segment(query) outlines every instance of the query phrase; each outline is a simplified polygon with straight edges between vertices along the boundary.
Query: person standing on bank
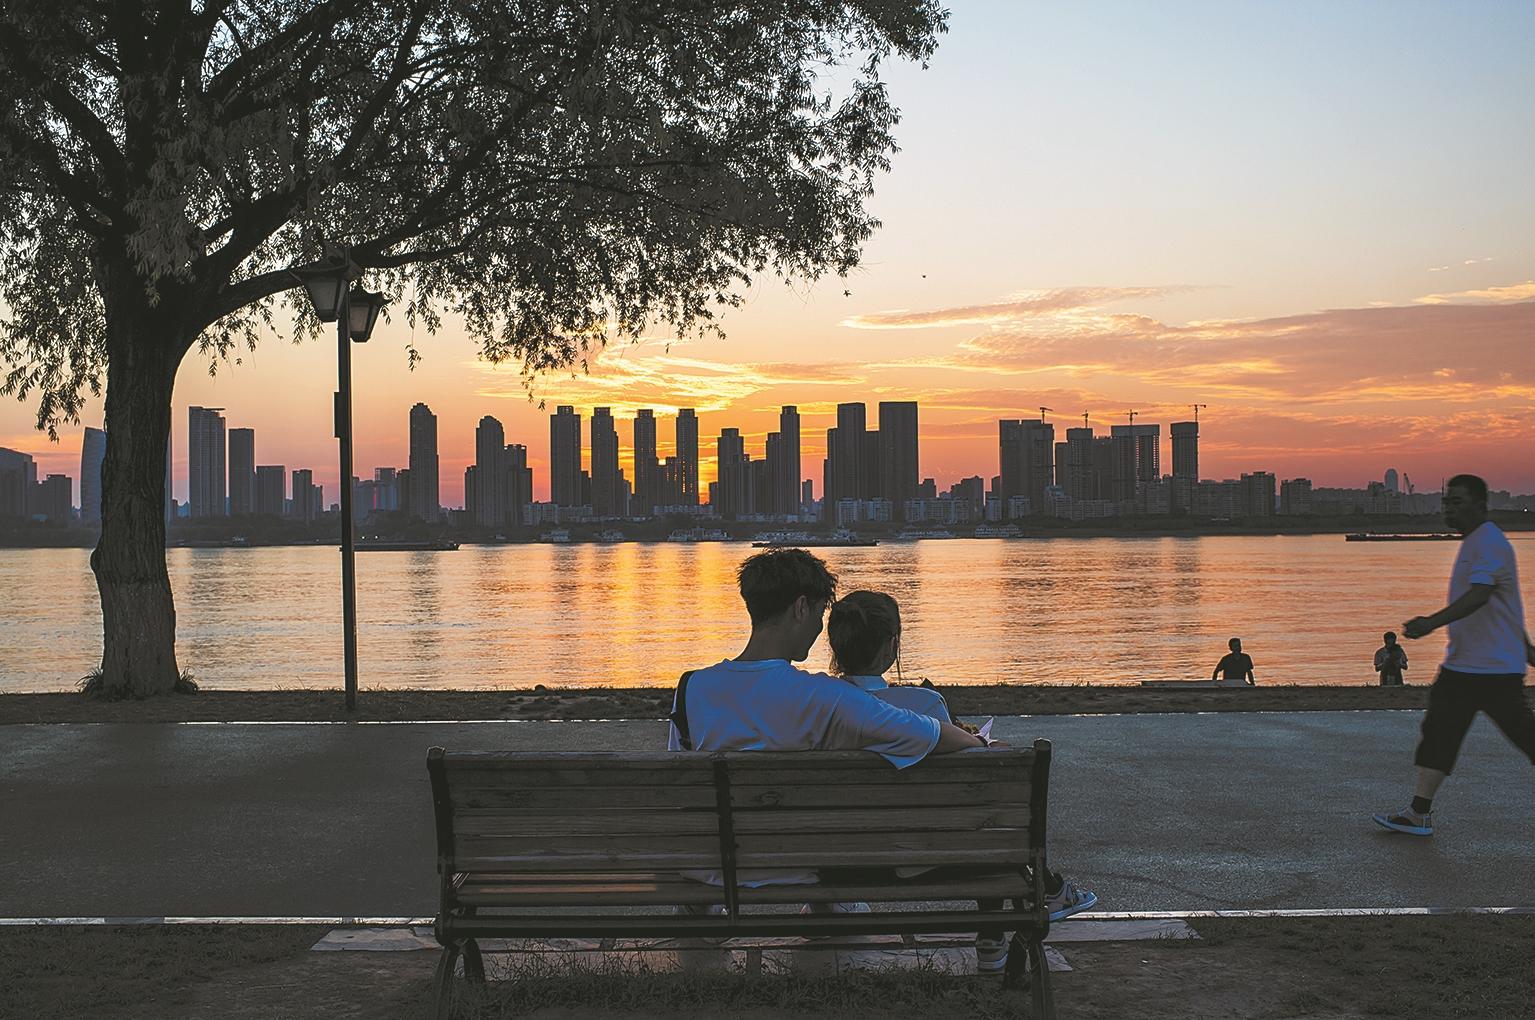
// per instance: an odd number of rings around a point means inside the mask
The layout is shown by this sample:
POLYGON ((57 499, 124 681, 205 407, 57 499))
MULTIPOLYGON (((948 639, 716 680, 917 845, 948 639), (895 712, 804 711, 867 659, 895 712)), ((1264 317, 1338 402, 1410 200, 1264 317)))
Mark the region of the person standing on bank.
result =
POLYGON ((1221 679, 1228 681, 1244 681, 1248 684, 1254 684, 1253 662, 1251 658, 1242 651, 1241 639, 1233 637, 1228 643, 1229 653, 1220 660, 1212 673, 1212 680, 1221 679))
POLYGON ((1412 804, 1399 812, 1374 814, 1374 821, 1388 830, 1420 836, 1433 835, 1432 801, 1441 783, 1451 773, 1464 737, 1478 711, 1484 711, 1514 745, 1535 763, 1535 718, 1525 697, 1524 683, 1528 665, 1535 664, 1535 648, 1528 639, 1513 548, 1501 530, 1488 519, 1488 487, 1481 477, 1464 474, 1449 479, 1444 498, 1444 521, 1463 536, 1451 575, 1448 606, 1431 615, 1416 617, 1403 624, 1403 635, 1417 640, 1441 627, 1448 627, 1449 639, 1443 663, 1432 685, 1415 756, 1418 777, 1412 804))
POLYGON ((1384 645, 1374 654, 1374 668, 1379 675, 1379 686, 1399 686, 1403 684, 1403 672, 1408 666, 1408 660, 1405 650, 1398 642, 1396 633, 1388 631, 1383 636, 1384 645))

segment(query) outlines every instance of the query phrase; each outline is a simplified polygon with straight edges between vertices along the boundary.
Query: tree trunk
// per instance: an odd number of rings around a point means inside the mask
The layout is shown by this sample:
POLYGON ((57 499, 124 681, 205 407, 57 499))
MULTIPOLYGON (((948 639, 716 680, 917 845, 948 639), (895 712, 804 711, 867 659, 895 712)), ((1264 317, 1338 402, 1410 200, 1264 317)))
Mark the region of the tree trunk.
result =
POLYGON ((108 359, 105 422, 107 441, 102 480, 102 532, 91 560, 101 598, 103 623, 102 681, 106 696, 142 698, 173 691, 179 676, 175 651, 175 608, 165 560, 166 508, 165 485, 173 383, 183 348, 164 309, 146 307, 141 301, 119 300, 109 293, 105 295, 108 359))

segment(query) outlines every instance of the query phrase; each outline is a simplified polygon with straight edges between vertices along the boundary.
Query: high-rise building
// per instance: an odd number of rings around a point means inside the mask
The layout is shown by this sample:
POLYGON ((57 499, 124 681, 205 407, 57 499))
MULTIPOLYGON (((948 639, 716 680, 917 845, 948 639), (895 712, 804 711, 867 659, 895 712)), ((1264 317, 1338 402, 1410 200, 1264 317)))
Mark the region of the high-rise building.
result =
POLYGON ((808 506, 814 502, 814 483, 812 479, 806 479, 802 481, 801 492, 801 506, 808 506))
POLYGON ((254 512, 261 515, 282 516, 285 512, 287 478, 285 465, 263 465, 256 467, 255 475, 254 512))
POLYGON ((655 506, 660 504, 659 494, 660 482, 659 478, 660 464, 657 455, 657 429, 653 409, 638 409, 633 424, 634 483, 631 510, 634 516, 650 516, 655 506))
POLYGON ((1172 423, 1170 427, 1172 447, 1172 477, 1199 481, 1198 433, 1198 423, 1190 421, 1172 423))
POLYGON ((381 467, 374 470, 374 509, 380 512, 394 512, 400 510, 399 490, 396 469, 391 467, 381 467))
POLYGON ((225 516, 226 446, 225 418, 219 413, 224 409, 190 406, 189 411, 189 459, 188 472, 190 517, 197 518, 225 516))
POLYGON ((1398 473, 1395 468, 1388 468, 1385 473, 1383 483, 1386 491, 1392 493, 1396 493, 1401 492, 1398 473))
POLYGON ((919 469, 918 404, 914 401, 881 401, 878 406, 879 421, 878 438, 879 464, 878 498, 891 500, 893 519, 904 520, 905 501, 916 497, 920 478, 919 469))
POLYGON ((685 408, 680 410, 676 423, 676 451, 680 505, 699 506, 699 459, 698 422, 694 409, 685 408))
POLYGON ((997 492, 997 501, 1004 514, 1015 497, 1027 498, 1031 514, 1045 509, 1045 489, 1053 484, 1054 427, 1044 421, 1026 420, 999 420, 1000 488, 997 492))
POLYGON ((523 508, 533 501, 532 482, 532 469, 528 466, 526 445, 518 444, 509 444, 503 450, 503 461, 505 468, 508 503, 508 516, 511 524, 520 524, 522 520, 523 508))
POLYGON ((37 480, 36 463, 30 455, 6 448, 0 448, 0 516, 22 518, 30 516, 29 506, 37 480))
POLYGON ((466 487, 466 507, 480 527, 497 528, 504 526, 509 513, 507 475, 504 461, 506 448, 504 429, 498 419, 487 415, 480 420, 475 435, 475 491, 472 501, 466 487))
POLYGON ((81 523, 89 528, 99 525, 101 521, 102 472, 106 449, 106 431, 86 426, 82 443, 80 483, 81 497, 81 523))
MULTIPOLYGON (((837 426, 827 433, 828 477, 823 499, 825 505, 833 506, 841 499, 871 498, 868 492, 871 473, 863 462, 868 445, 865 404, 859 402, 837 404, 837 426)), ((877 469, 873 474, 877 479, 877 469)))
POLYGON ((1112 492, 1110 498, 1117 500, 1133 500, 1139 484, 1158 480, 1160 476, 1160 426, 1152 424, 1139 425, 1115 425, 1111 427, 1113 458, 1112 492))
MULTIPOLYGON (((411 409, 409 417, 409 459, 410 485, 408 510, 411 516, 430 523, 436 522, 439 518, 440 502, 437 419, 426 404, 418 402, 411 409)), ((292 497, 296 504, 300 499, 300 493, 296 489, 292 497)))
POLYGON ((1102 498, 1098 490, 1098 481, 1094 469, 1094 450, 1095 434, 1091 427, 1067 428, 1064 456, 1064 462, 1058 457, 1056 484, 1062 488, 1073 502, 1102 498))
POLYGON ((61 474, 49 474, 37 486, 34 492, 33 514, 42 516, 50 523, 66 526, 72 522, 73 512, 72 500, 73 490, 73 481, 69 476, 61 474))
POLYGON ((609 407, 595 407, 591 421, 591 466, 593 514, 599 518, 611 518, 619 516, 620 488, 618 439, 615 422, 609 407))
POLYGON ((1310 515, 1313 511, 1313 485, 1309 478, 1286 479, 1280 484, 1279 501, 1279 513, 1286 516, 1297 515, 1310 515))
POLYGON ((582 421, 572 405, 559 405, 550 420, 551 501, 561 507, 582 505, 582 421))
POLYGON ((772 512, 780 514, 798 514, 800 505, 801 461, 801 430, 799 414, 795 406, 785 405, 781 407, 778 433, 780 437, 777 459, 768 458, 773 464, 772 473, 773 499, 772 512))
POLYGON ((247 515, 254 512, 255 500, 255 443, 254 430, 250 428, 237 428, 228 430, 228 484, 230 515, 247 515))
POLYGON ((1241 490, 1241 513, 1247 517, 1271 516, 1275 514, 1276 493, 1276 477, 1270 472, 1257 471, 1250 474, 1242 474, 1240 478, 1241 490))
POLYGON ((309 469, 295 469, 291 475, 291 490, 292 494, 291 517, 298 521, 311 522, 317 519, 321 509, 316 494, 318 487, 313 484, 313 472, 309 469))
POLYGON ((172 480, 172 431, 168 426, 167 428, 163 490, 164 518, 167 525, 174 519, 176 512, 176 505, 173 497, 172 480))
POLYGON ((752 502, 750 461, 745 452, 744 441, 736 428, 727 428, 722 430, 717 442, 717 486, 715 490, 718 501, 714 511, 720 516, 731 519, 751 511, 752 502))

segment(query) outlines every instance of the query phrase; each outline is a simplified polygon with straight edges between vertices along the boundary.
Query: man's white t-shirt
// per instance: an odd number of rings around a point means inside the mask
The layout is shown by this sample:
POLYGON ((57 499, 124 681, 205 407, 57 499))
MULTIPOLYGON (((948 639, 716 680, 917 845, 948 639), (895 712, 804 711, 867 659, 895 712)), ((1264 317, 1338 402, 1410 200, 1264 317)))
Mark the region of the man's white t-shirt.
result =
MULTIPOLYGON (((899 769, 920 761, 938 745, 941 729, 938 719, 890 705, 842 678, 800 670, 784 659, 737 662, 729 659, 694 672, 687 683, 685 713, 694 750, 869 750, 880 754, 899 769)), ((750 886, 816 883, 817 873, 809 870, 763 869, 738 872, 737 885, 750 886)), ((724 883, 719 872, 685 871, 684 876, 716 886, 724 883)), ((671 725, 668 737, 669 750, 682 750, 677 729, 671 725)))
POLYGON ((1526 672, 1525 620, 1514 552, 1504 533, 1490 520, 1477 527, 1462 539, 1452 572, 1448 597, 1452 603, 1467 593, 1473 585, 1490 585, 1494 589, 1488 603, 1470 615, 1448 625, 1449 641, 1443 664, 1446 669, 1473 674, 1522 674, 1526 672))

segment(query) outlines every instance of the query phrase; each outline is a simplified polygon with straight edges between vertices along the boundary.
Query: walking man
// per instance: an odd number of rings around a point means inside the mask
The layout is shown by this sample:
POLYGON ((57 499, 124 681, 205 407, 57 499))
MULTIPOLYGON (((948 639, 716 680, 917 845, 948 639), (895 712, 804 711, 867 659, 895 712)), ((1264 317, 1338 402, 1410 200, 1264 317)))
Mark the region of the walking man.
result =
POLYGON ((1404 623, 1403 634, 1414 640, 1447 625, 1450 636, 1443 664, 1430 690, 1415 759, 1417 774, 1416 792, 1409 807, 1398 812, 1374 814, 1374 820, 1386 829, 1425 837, 1433 834, 1432 801, 1439 786, 1452 770, 1463 739, 1478 711, 1485 711, 1509 740, 1535 763, 1535 718, 1525 698, 1524 682, 1527 666, 1535 663, 1535 647, 1530 644, 1526 628, 1513 549, 1502 531, 1488 519, 1488 487, 1481 477, 1463 474, 1450 478, 1444 498, 1445 523, 1463 535, 1451 576, 1448 606, 1429 616, 1416 617, 1404 623))
POLYGON ((1383 636, 1384 645, 1374 654, 1374 668, 1379 673, 1379 686, 1399 686, 1403 684, 1403 672, 1408 666, 1408 660, 1405 650, 1398 642, 1395 632, 1387 631, 1383 636))

